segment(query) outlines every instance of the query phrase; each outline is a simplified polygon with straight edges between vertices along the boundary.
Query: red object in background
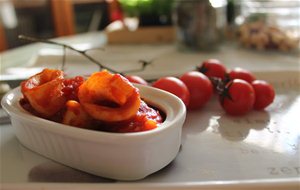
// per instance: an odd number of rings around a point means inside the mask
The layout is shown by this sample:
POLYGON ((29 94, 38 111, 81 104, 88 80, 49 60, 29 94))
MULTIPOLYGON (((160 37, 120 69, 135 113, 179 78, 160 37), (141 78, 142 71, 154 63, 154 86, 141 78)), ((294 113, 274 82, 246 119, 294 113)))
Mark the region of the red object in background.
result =
POLYGON ((275 97, 275 91, 272 85, 265 81, 261 80, 254 80, 252 83, 255 93, 256 96, 254 105, 254 109, 259 110, 263 110, 273 102, 275 97))
POLYGON ((213 86, 211 82, 207 76, 200 72, 196 71, 190 71, 185 73, 179 78, 185 83, 190 93, 190 101, 187 107, 192 110, 198 109, 202 107, 211 99, 213 92, 213 86))
POLYGON ((223 63, 216 59, 208 59, 204 61, 203 61, 201 65, 197 67, 197 70, 202 73, 206 75, 208 77, 214 77, 221 78, 223 81, 225 78, 227 70, 223 63))
POLYGON ((230 80, 237 79, 241 79, 246 81, 251 84, 256 78, 250 71, 242 68, 237 67, 235 68, 228 73, 229 77, 230 80))
POLYGON ((144 85, 148 85, 148 82, 143 79, 142 77, 135 75, 128 75, 124 77, 127 78, 130 82, 144 85))
POLYGON ((113 22, 119 20, 123 20, 123 13, 122 11, 120 2, 117 0, 109 0, 108 2, 109 16, 110 22, 113 22))
POLYGON ((179 79, 175 77, 163 77, 159 79, 152 84, 153 87, 161 89, 171 93, 175 95, 181 99, 187 107, 189 105, 190 99, 190 94, 188 89, 186 85, 179 79))
POLYGON ((250 111, 252 110, 255 100, 255 93, 254 89, 251 84, 244 80, 240 79, 233 79, 233 80, 226 84, 224 92, 220 97, 220 101, 221 105, 227 113, 231 115, 238 116, 244 115, 250 111))

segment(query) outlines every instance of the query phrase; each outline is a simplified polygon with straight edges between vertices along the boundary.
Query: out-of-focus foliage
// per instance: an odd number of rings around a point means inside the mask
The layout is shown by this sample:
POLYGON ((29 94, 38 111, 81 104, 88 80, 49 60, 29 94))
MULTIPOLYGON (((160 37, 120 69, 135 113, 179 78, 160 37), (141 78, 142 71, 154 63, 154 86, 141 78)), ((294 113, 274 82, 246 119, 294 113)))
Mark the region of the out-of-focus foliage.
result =
POLYGON ((170 15, 172 10, 172 7, 174 0, 119 0, 122 6, 122 8, 124 12, 127 16, 131 16, 150 15, 148 14, 157 15, 170 15))

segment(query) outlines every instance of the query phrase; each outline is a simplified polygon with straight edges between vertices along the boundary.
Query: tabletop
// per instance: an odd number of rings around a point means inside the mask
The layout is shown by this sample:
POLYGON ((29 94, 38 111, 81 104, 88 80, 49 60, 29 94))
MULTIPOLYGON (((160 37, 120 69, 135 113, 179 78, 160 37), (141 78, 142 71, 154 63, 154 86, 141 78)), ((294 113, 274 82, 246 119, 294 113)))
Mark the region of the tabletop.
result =
MULTIPOLYGON (((107 44, 106 34, 100 32, 94 32, 79 35, 54 39, 59 42, 65 43, 82 50, 103 47, 104 50, 91 50, 90 55, 105 65, 122 72, 131 69, 140 68, 139 60, 154 61, 144 70, 133 73, 151 81, 163 76, 178 76, 187 71, 192 70, 204 60, 210 58, 216 58, 222 61, 228 68, 241 67, 253 71, 257 77, 270 81, 275 87, 277 94, 274 104, 263 112, 251 113, 245 117, 235 118, 226 116, 219 108, 216 100, 212 101, 203 110, 189 112, 183 129, 182 148, 175 160, 165 168, 158 172, 138 181, 130 182, 117 181, 103 178, 75 170, 48 159, 22 146, 15 135, 14 130, 10 123, 1 125, 0 142, 1 156, 0 175, 1 187, 9 189, 51 189, 64 188, 81 189, 85 187, 92 189, 149 189, 153 188, 172 189, 188 188, 193 189, 249 189, 253 188, 264 189, 298 189, 300 181, 300 165, 299 161, 300 143, 300 135, 296 121, 300 110, 300 63, 299 54, 272 52, 261 52, 240 48, 237 44, 226 42, 220 46, 219 50, 214 52, 179 52, 174 44, 141 44, 113 45, 107 44)), ((0 54, 1 68, 1 80, 17 85, 11 81, 20 81, 29 74, 45 67, 60 68, 63 54, 61 47, 39 43, 35 43, 4 52, 0 54)), ((90 73, 98 69, 97 65, 93 64, 79 54, 68 51, 66 58, 66 72, 71 75, 90 73)))

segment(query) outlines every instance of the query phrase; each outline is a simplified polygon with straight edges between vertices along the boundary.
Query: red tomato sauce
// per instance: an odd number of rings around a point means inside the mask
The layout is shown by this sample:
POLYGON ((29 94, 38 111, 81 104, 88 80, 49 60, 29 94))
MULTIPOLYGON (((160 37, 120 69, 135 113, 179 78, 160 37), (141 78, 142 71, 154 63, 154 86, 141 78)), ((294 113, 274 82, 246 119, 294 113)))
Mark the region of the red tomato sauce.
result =
POLYGON ((78 87, 84 82, 84 78, 80 76, 76 76, 75 78, 65 79, 64 80, 64 88, 62 90, 65 95, 68 101, 69 100, 74 100, 78 101, 78 97, 77 95, 78 91, 78 87))
MULTIPOLYGON (((101 131, 120 133, 133 132, 137 132, 151 130, 159 126, 165 119, 165 114, 160 110, 156 108, 148 106, 144 101, 141 101, 141 104, 139 109, 137 113, 134 117, 129 120, 118 122, 111 123, 97 120, 92 120, 90 126, 84 127, 86 128, 101 131)), ((26 99, 22 98, 20 101, 20 105, 26 110, 36 116, 41 117, 38 113, 34 110, 26 99)), ((60 110, 60 111, 55 114, 55 115, 47 119, 56 122, 61 123, 63 117, 64 111, 65 110, 60 110)))
POLYGON ((99 126, 101 131, 117 132, 121 133, 128 132, 135 132, 151 130, 157 127, 157 125, 152 121, 155 121, 158 125, 158 126, 164 121, 165 117, 162 111, 160 111, 156 108, 149 107, 144 101, 141 101, 141 104, 139 109, 135 117, 129 120, 120 122, 110 123, 100 122, 99 126))

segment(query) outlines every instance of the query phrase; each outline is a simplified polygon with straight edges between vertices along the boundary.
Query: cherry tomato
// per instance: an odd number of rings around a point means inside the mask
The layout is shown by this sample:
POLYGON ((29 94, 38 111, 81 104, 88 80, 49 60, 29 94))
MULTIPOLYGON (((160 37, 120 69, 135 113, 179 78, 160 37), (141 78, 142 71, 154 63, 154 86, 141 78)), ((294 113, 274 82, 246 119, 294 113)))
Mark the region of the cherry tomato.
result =
POLYGON ((255 98, 254 109, 258 110, 262 110, 271 104, 274 100, 275 96, 275 92, 273 87, 268 82, 261 80, 256 80, 252 82, 252 85, 254 89, 256 97, 255 98))
POLYGON ((148 82, 143 79, 142 77, 134 75, 128 75, 124 77, 127 78, 130 82, 144 85, 148 85, 148 82))
POLYGON ((188 109, 195 109, 200 108, 208 102, 208 101, 211 97, 213 93, 213 87, 211 82, 207 76, 197 71, 191 71, 182 75, 180 78, 186 85, 190 93, 190 101, 188 107, 188 109))
POLYGON ((251 82, 255 80, 256 78, 251 72, 245 69, 243 69, 238 67, 236 68, 235 68, 228 73, 229 79, 242 79, 246 81, 251 84, 251 82))
POLYGON ((253 88, 251 84, 250 84, 244 80, 240 79, 234 79, 226 84, 224 91, 220 98, 221 105, 223 108, 228 114, 237 116, 239 115, 243 115, 249 112, 253 107, 255 99, 255 93, 253 88))
POLYGON ((152 86, 169 92, 175 95, 181 99, 184 103, 187 107, 188 106, 190 99, 190 95, 189 91, 187 87, 180 79, 173 77, 163 77, 153 83, 152 86))
POLYGON ((215 59, 209 59, 204 61, 203 61, 202 65, 197 68, 197 70, 203 73, 208 77, 215 77, 223 79, 225 78, 227 68, 226 70, 226 68, 219 60, 215 59))

